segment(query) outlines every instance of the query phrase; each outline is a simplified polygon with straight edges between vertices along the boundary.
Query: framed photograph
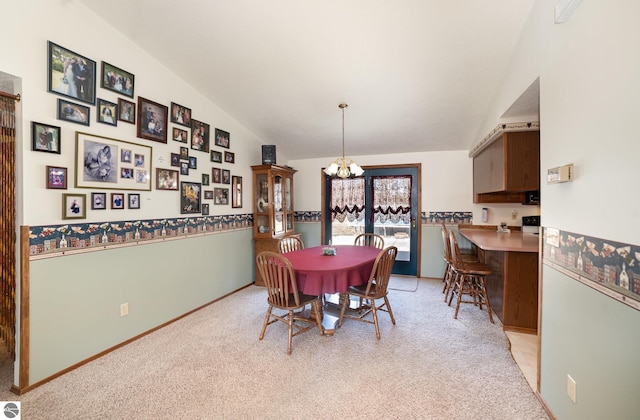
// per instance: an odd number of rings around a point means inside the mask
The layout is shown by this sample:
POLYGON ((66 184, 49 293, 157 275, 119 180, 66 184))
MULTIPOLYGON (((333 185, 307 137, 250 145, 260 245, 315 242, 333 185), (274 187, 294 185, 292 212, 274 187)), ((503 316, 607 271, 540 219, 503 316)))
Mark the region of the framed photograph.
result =
POLYGON ((220 163, 222 163, 222 153, 218 151, 211 150, 210 154, 210 158, 211 162, 220 163))
POLYGON ((138 110, 137 137, 162 143, 167 143, 167 127, 168 107, 141 97, 138 97, 138 110))
POLYGON ((202 185, 205 186, 209 186, 210 184, 210 178, 209 174, 202 174, 202 185))
POLYGON ((106 202, 107 196, 106 198, 106 193, 98 192, 93 192, 91 195, 92 202, 91 205, 91 209, 94 210, 102 210, 106 209, 106 202))
POLYGON ((118 107, 116 103, 114 103, 98 98, 97 107, 97 120, 98 122, 114 126, 117 126, 118 107))
POLYGON ((156 168, 156 190, 173 190, 177 191, 178 189, 179 174, 178 170, 165 169, 161 168, 156 168))
POLYGON ((225 151, 224 154, 225 162, 230 163, 235 163, 235 154, 232 152, 225 151))
POLYGON ((62 195, 62 219, 86 219, 86 194, 66 194, 66 193, 62 195))
POLYGON ((242 208, 243 204, 242 203, 242 177, 238 176, 232 176, 232 208, 242 208))
POLYGON ((204 199, 213 199, 213 190, 205 190, 204 193, 204 199))
POLYGON ((230 184, 231 182, 231 175, 229 170, 222 169, 222 178, 221 183, 224 184, 230 184))
POLYGON ((132 124, 135 124, 135 103, 126 100, 118 97, 118 120, 132 124))
POLYGON ((190 157, 189 158, 189 168, 192 169, 197 169, 197 158, 192 156, 190 157))
POLYGON ((217 205, 227 205, 229 202, 229 189, 227 188, 214 188, 214 204, 217 205))
POLYGON ((111 209, 124 209, 125 204, 124 203, 124 194, 122 193, 111 193, 111 209))
POLYGON ((189 134, 187 131, 176 127, 175 126, 172 130, 172 139, 179 142, 183 143, 187 143, 188 142, 189 134))
POLYGON ((180 198, 181 214, 196 213, 201 213, 201 183, 185 182, 181 182, 180 198))
POLYGON ((101 70, 102 70, 101 87, 108 90, 133 98, 134 96, 134 82, 135 80, 134 75, 110 64, 102 61, 101 70))
POLYGON ((189 162, 180 162, 180 174, 183 175, 189 175, 189 162))
POLYGON ((170 156, 171 162, 171 166, 174 167, 180 167, 180 155, 175 153, 171 153, 170 156))
POLYGON ((205 216, 208 215, 209 215, 209 204, 207 204, 203 203, 202 205, 201 203, 201 214, 205 216))
POLYGON ((73 103, 63 99, 58 99, 57 118, 60 120, 74 123, 89 126, 90 124, 90 107, 73 103))
POLYGON ((50 41, 48 43, 48 90, 49 92, 72 98, 90 104, 95 104, 96 66, 96 62, 54 43, 50 41))
POLYGON ((189 152, 187 147, 180 147, 180 159, 183 160, 188 160, 189 156, 189 152))
POLYGON ((35 151, 60 154, 61 152, 61 146, 60 142, 61 136, 61 131, 60 127, 50 125, 36 122, 32 122, 32 150, 35 151))
POLYGON ((61 167, 50 166, 46 166, 47 179, 46 188, 49 189, 67 189, 67 168, 61 167))
POLYGON ((215 131, 215 145, 218 146, 226 148, 230 148, 230 134, 227 132, 216 128, 215 131))
POLYGON ((191 109, 181 105, 171 102, 171 113, 170 122, 178 124, 188 127, 192 126, 191 125, 191 109))
POLYGON ((221 169, 219 168, 212 168, 212 182, 215 183, 221 183, 221 169))
POLYGON ((76 152, 75 187, 80 188, 135 190, 151 191, 151 174, 152 148, 149 146, 137 144, 81 132, 76 132, 76 152), (126 161, 122 161, 123 156, 126 161))
POLYGON ((131 209, 140 209, 140 194, 138 193, 129 193, 128 196, 128 208, 131 209))
POLYGON ((210 125, 196 120, 192 120, 191 133, 191 149, 203 151, 208 153, 210 150, 210 125))

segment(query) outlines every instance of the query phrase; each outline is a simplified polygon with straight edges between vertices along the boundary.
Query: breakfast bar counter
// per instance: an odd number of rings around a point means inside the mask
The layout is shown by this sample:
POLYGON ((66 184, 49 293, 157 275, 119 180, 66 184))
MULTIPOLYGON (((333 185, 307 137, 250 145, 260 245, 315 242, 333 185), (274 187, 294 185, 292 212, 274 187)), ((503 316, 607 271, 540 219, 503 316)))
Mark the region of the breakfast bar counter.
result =
POLYGON ((465 228, 458 230, 460 234, 469 240, 473 245, 478 259, 491 267, 493 274, 487 277, 487 290, 492 308, 502 323, 505 330, 509 330, 533 333, 537 332, 538 304, 538 261, 539 239, 538 235, 516 231, 508 233, 498 232, 494 230, 465 228))

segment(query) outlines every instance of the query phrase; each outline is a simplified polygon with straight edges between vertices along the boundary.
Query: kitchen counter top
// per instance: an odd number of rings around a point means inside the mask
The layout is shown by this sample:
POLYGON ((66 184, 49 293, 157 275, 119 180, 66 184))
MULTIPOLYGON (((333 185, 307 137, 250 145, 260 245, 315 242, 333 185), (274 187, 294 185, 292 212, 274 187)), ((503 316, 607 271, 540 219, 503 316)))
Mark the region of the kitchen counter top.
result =
POLYGON ((529 252, 538 253, 539 247, 539 235, 531 233, 524 233, 516 231, 512 231, 509 233, 498 232, 493 230, 479 229, 460 229, 458 232, 482 250, 489 251, 529 252))

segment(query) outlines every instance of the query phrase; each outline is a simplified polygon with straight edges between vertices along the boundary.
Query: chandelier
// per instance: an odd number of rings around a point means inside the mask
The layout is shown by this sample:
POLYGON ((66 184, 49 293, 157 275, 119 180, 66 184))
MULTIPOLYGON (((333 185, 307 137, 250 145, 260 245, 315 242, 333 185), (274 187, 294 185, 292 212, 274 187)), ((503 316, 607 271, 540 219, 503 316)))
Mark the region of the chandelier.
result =
POLYGON ((353 174, 355 176, 359 176, 363 174, 364 170, 350 158, 345 158, 344 147, 344 111, 348 106, 345 102, 338 105, 342 110, 342 157, 338 158, 323 170, 328 176, 337 176, 340 178, 347 178, 353 174))

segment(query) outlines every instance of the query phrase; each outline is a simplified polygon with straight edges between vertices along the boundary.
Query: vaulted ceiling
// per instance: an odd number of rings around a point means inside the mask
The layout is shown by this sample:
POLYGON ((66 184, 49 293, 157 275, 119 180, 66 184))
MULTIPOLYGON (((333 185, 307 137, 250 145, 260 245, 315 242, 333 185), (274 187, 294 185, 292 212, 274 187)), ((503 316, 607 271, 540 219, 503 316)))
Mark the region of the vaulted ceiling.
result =
MULTIPOLYGON (((481 134, 478 130, 504 76, 533 0, 341 0, 306 1, 296 0, 187 0, 179 2, 164 0, 79 0, 190 84, 268 144, 276 144, 289 160, 339 155, 341 147, 341 112, 337 105, 345 101, 349 106, 345 113, 346 154, 356 155, 448 150, 468 150, 481 134)), ((531 101, 524 101, 522 106, 514 106, 510 116, 531 115, 531 101)), ((199 114, 198 119, 215 124, 199 114)))

